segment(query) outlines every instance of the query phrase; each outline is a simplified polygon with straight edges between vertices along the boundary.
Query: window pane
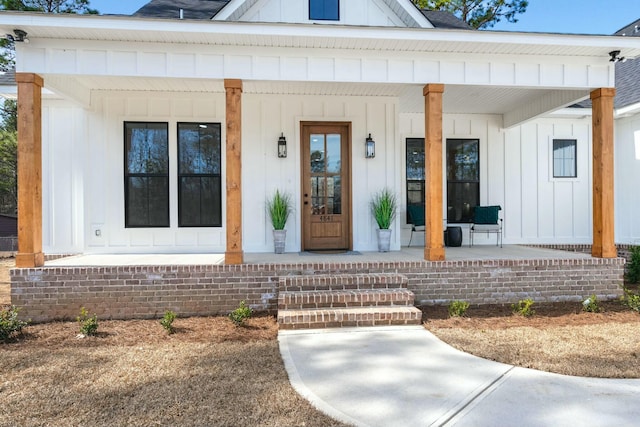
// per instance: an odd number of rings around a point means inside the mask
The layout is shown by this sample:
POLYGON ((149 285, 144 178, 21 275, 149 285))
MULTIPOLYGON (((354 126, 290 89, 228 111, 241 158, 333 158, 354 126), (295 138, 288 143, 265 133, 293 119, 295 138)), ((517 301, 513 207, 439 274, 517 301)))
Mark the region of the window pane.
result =
POLYGON ((220 174, 220 124, 214 124, 178 123, 178 128, 179 150, 179 174, 220 174))
POLYGON ((183 177, 180 181, 180 192, 181 196, 180 205, 180 226, 184 227, 193 226, 221 226, 220 183, 220 177, 183 177))
POLYGON ((339 20, 339 0, 309 0, 309 19, 314 20, 339 20))
POLYGON ((217 123, 178 123, 178 138, 179 220, 179 227, 221 226, 221 125, 217 123))
MULTIPOLYGON (((425 172, 424 165, 425 159, 424 142, 424 138, 408 138, 406 141, 406 181, 407 207, 412 205, 424 207, 425 203, 425 172)), ((406 218, 407 224, 411 221, 407 210, 406 218)))
POLYGON ((340 134, 326 134, 326 151, 327 173, 340 173, 341 163, 341 151, 340 134))
POLYGON ((479 154, 479 144, 478 140, 447 140, 447 179, 455 181, 475 181, 479 180, 479 154))
POLYGON ((125 122, 125 227, 169 227, 169 206, 168 173, 169 169, 168 146, 168 123, 145 123, 125 122))
POLYGON ((446 143, 447 159, 447 212, 446 216, 447 222, 454 223, 472 222, 473 218, 473 209, 478 205, 480 200, 479 193, 479 140, 448 139, 446 143))
POLYGON ((475 182, 455 183, 449 182, 447 186, 447 222, 454 223, 459 223, 472 222, 473 218, 473 210, 479 203, 479 183, 475 182))
POLYGON ((311 134, 310 151, 310 169, 312 173, 323 173, 325 170, 325 150, 324 135, 320 134, 311 134))
POLYGON ((149 174, 168 173, 168 132, 166 123, 125 123, 126 140, 127 172, 130 174, 149 174))
POLYGON ((576 158, 577 140, 553 140, 553 177, 577 177, 576 166, 576 158))
POLYGON ((168 178, 164 177, 129 177, 127 187, 127 210, 126 226, 131 227, 165 227, 169 226, 168 202, 168 178))

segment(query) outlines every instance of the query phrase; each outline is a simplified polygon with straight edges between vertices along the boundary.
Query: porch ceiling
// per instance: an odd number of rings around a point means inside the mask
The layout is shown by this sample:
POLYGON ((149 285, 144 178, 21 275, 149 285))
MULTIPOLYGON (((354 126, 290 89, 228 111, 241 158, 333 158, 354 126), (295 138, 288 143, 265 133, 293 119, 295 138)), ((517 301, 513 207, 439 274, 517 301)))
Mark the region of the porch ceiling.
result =
MULTIPOLYGON (((300 95, 396 97, 399 101, 399 113, 424 113, 423 85, 316 82, 244 81, 243 92, 247 94, 300 95)), ((490 114, 503 114, 531 101, 541 98, 557 90, 486 86, 454 85, 446 85, 443 100, 443 109, 445 113, 490 114)), ((200 93, 224 93, 224 86, 222 80, 201 79, 89 76, 45 76, 45 87, 48 82, 60 92, 63 86, 56 83, 73 79, 73 87, 82 87, 92 91, 132 91, 155 92, 200 93)), ((588 91, 567 91, 575 94, 576 102, 588 96, 588 91)))

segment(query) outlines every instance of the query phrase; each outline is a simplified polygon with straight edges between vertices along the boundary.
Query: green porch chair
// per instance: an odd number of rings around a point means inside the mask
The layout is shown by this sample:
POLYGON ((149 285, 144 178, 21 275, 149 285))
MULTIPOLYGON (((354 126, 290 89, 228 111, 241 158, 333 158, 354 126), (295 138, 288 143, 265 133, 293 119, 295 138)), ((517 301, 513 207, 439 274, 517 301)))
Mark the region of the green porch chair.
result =
POLYGON ((469 236, 469 247, 473 245, 473 235, 478 232, 495 233, 497 238, 496 245, 502 247, 502 241, 503 219, 499 217, 499 213, 502 209, 501 206, 496 205, 494 206, 476 206, 474 209, 474 220, 470 227, 469 236))
POLYGON ((421 205, 409 205, 407 208, 409 216, 409 220, 412 226, 411 233, 410 241, 408 246, 411 246, 411 244, 414 232, 425 232, 425 207, 421 205))

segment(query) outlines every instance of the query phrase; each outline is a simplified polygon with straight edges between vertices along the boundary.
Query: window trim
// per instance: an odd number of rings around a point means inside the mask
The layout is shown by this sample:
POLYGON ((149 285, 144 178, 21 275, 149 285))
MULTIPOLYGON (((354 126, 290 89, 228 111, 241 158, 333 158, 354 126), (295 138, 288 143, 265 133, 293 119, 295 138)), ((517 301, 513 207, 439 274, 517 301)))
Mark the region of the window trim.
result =
POLYGON ((578 139, 574 137, 556 137, 554 136, 550 138, 550 158, 551 156, 550 165, 550 177, 554 180, 560 180, 564 181, 571 180, 579 180, 578 161, 578 139), (555 145, 556 141, 566 141, 573 142, 574 148, 574 175, 556 175, 555 172, 555 145))
POLYGON ((340 21, 340 0, 335 0, 337 3, 337 18, 312 18, 311 14, 312 12, 311 2, 315 0, 310 0, 308 2, 308 16, 310 21, 333 21, 335 22, 340 21))
POLYGON ((222 211, 223 202, 222 183, 222 125, 218 122, 192 122, 180 121, 176 123, 176 141, 177 169, 176 173, 178 198, 177 206, 178 214, 178 228, 221 228, 223 224, 222 211), (199 125, 216 126, 220 135, 219 158, 220 172, 217 174, 181 174, 180 167, 180 125, 199 125), (218 178, 220 201, 217 214, 220 219, 220 224, 215 224, 183 225, 182 220, 181 208, 182 204, 182 192, 181 179, 182 177, 218 178))
POLYGON ((171 171, 170 156, 169 123, 162 121, 123 121, 123 165, 124 169, 123 173, 124 189, 124 219, 125 229, 129 228, 133 229, 148 228, 170 228, 171 224, 170 207, 171 203, 170 196, 170 169, 171 171), (167 166, 167 172, 160 174, 130 174, 128 170, 127 129, 128 124, 160 124, 165 126, 167 141, 167 150, 166 154, 167 166), (166 189, 166 197, 167 201, 166 208, 167 225, 133 225, 129 224, 129 178, 138 177, 142 178, 149 177, 165 177, 167 182, 166 189))

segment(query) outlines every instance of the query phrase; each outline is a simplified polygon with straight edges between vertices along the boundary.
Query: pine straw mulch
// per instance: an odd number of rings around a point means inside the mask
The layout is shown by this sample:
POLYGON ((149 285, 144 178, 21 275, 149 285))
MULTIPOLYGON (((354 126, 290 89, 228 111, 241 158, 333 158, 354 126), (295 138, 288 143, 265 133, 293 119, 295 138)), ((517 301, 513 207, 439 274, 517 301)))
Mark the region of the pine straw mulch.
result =
POLYGON ((465 317, 449 318, 446 306, 422 307, 424 326, 443 341, 458 349, 484 358, 518 366, 569 375, 610 378, 640 378, 640 315, 624 306, 619 301, 599 302, 602 311, 598 313, 583 312, 581 303, 534 304, 535 314, 529 318, 513 314, 510 306, 471 306, 465 317))
POLYGON ((189 426, 327 426, 342 425, 316 410, 291 388, 278 348, 276 323, 274 317, 257 317, 249 320, 246 327, 235 327, 226 317, 176 319, 176 334, 167 335, 157 320, 99 321, 98 336, 77 339, 78 325, 74 322, 66 322, 32 325, 25 328, 24 333, 12 342, 0 345, 0 426, 16 426, 149 426, 158 425, 189 426))

